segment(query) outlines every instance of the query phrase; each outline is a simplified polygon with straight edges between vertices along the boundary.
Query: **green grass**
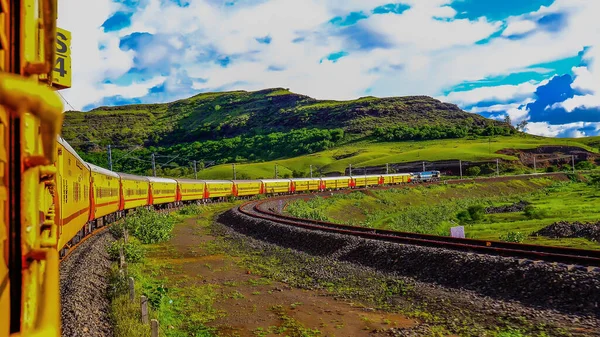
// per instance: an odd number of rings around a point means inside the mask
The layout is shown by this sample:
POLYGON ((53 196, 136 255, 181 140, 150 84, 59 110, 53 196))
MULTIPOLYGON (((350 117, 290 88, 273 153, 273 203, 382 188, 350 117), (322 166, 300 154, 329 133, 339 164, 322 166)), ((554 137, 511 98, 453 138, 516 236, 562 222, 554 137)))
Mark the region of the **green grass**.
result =
MULTIPOLYGON (((487 138, 471 140, 465 139, 457 139, 422 141, 388 142, 361 142, 345 145, 334 149, 287 159, 259 163, 243 164, 236 164, 236 171, 238 175, 243 175, 247 178, 274 178, 274 165, 278 165, 278 177, 291 176, 293 171, 301 172, 308 177, 309 167, 313 165, 313 176, 329 173, 343 173, 350 163, 359 175, 361 166, 383 166, 387 163, 399 163, 415 161, 459 160, 470 161, 478 161, 498 158, 503 160, 516 161, 518 157, 496 153, 497 151, 505 149, 532 149, 540 146, 553 145, 561 145, 576 146, 597 153, 598 149, 587 144, 600 140, 600 136, 581 139, 551 138, 529 136, 525 137, 513 136, 493 137, 490 143, 487 138), (342 159, 335 158, 346 157, 342 159)), ((199 172, 198 177, 206 179, 232 179, 232 164, 225 164, 211 167, 199 172)))
POLYGON ((600 218, 600 193, 597 188, 582 182, 556 181, 546 178, 529 178, 531 179, 486 183, 469 183, 457 185, 443 185, 421 186, 414 188, 407 187, 388 190, 373 190, 367 196, 362 192, 355 192, 345 195, 340 194, 327 199, 317 198, 306 201, 293 201, 287 208, 287 212, 295 216, 306 217, 368 227, 442 235, 449 235, 450 227, 464 224, 467 237, 490 240, 500 240, 510 232, 521 233, 525 235, 524 243, 551 245, 592 249, 600 249, 600 243, 581 238, 569 238, 553 239, 529 235, 557 221, 597 222, 600 218), (480 205, 485 207, 511 204, 520 200, 530 201, 535 211, 533 216, 529 216, 523 212, 492 214, 486 214, 480 219, 463 223, 457 217, 458 212, 465 211, 471 206, 480 205))

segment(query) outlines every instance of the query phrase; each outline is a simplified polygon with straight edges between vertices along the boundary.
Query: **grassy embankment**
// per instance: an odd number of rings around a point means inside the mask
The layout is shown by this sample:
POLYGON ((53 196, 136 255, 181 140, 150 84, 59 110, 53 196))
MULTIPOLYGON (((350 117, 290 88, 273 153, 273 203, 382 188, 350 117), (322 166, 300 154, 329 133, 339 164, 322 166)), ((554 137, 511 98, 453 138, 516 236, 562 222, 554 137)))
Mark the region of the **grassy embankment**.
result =
POLYGON ((600 243, 581 238, 568 238, 552 239, 544 237, 529 236, 533 232, 558 221, 566 221, 595 222, 600 220, 600 193, 597 186, 590 185, 584 182, 562 181, 554 181, 547 178, 531 178, 527 180, 512 180, 504 182, 478 183, 469 183, 453 185, 437 185, 399 188, 388 190, 373 190, 366 193, 356 192, 345 195, 336 195, 328 199, 318 198, 307 201, 296 201, 287 206, 287 212, 293 215, 369 227, 443 235, 449 235, 449 228, 460 224, 465 225, 466 237, 493 240, 511 240, 506 236, 512 232, 513 240, 516 233, 517 240, 527 243, 594 249, 600 249, 600 243), (460 213, 465 214, 469 207, 484 206, 480 209, 487 207, 513 204, 522 200, 532 203, 528 212, 485 214, 481 212, 472 219, 461 217, 460 213))
MULTIPOLYGON (((472 140, 466 139, 454 139, 423 141, 385 142, 361 142, 349 144, 337 148, 316 153, 287 159, 246 164, 236 164, 237 177, 242 175, 246 178, 272 178, 274 174, 274 165, 278 165, 279 178, 287 175, 291 177, 294 171, 303 173, 304 176, 308 176, 309 166, 313 165, 314 176, 318 176, 318 172, 327 173, 337 172, 341 174, 350 164, 360 172, 360 167, 371 166, 383 166, 387 163, 399 163, 417 161, 457 160, 472 161, 488 160, 497 158, 509 161, 517 161, 518 157, 496 153, 504 149, 531 149, 542 146, 562 145, 580 147, 592 152, 598 152, 597 148, 588 145, 600 141, 600 137, 592 137, 580 139, 550 138, 529 136, 525 137, 515 136, 494 137, 490 141, 486 138, 472 140)), ((232 167, 230 163, 211 167, 199 172, 199 178, 210 179, 232 179, 232 167)))
MULTIPOLYGON (((490 320, 467 316, 458 308, 423 304, 429 300, 422 297, 415 303, 412 286, 394 278, 362 269, 357 270, 333 261, 324 262, 312 256, 295 253, 287 249, 270 246, 257 247, 249 241, 224 236, 213 223, 215 215, 235 205, 227 203, 205 207, 191 207, 174 216, 156 216, 148 213, 130 220, 131 242, 126 250, 128 260, 127 275, 135 279, 136 300, 131 303, 125 280, 121 278, 115 266, 111 280, 111 311, 116 337, 149 336, 149 326, 140 323, 139 296, 143 294, 150 299, 150 318, 159 319, 162 336, 301 336, 367 336, 374 330, 383 330, 393 327, 412 327, 418 322, 426 323, 434 336, 452 335, 513 337, 530 336, 521 331, 532 331, 531 336, 548 336, 545 332, 549 326, 541 326, 521 318, 497 317, 490 320), (392 305, 391 298, 402 299, 400 306, 392 305), (377 309, 362 310, 366 307, 377 309)), ((119 234, 119 227, 111 231, 119 234)), ((117 242, 111 250, 115 254, 117 242)))

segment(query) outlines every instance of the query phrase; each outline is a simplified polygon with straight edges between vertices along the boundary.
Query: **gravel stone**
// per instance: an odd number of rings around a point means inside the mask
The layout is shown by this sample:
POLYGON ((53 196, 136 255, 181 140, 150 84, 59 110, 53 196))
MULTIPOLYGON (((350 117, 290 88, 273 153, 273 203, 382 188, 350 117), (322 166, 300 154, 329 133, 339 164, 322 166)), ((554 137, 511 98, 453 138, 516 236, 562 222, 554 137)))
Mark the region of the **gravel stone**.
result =
POLYGON ((533 236, 543 236, 551 238, 584 238, 595 241, 600 241, 600 222, 594 223, 568 222, 562 221, 560 222, 556 222, 539 230, 531 234, 533 236))
MULTIPOLYGON (((424 247, 391 243, 326 232, 309 230, 277 223, 273 221, 246 216, 235 208, 220 215, 218 221, 231 229, 230 235, 244 236, 249 240, 256 239, 256 250, 267 250, 270 244, 289 249, 297 254, 305 254, 324 260, 316 267, 307 265, 307 275, 316 275, 321 278, 335 278, 344 273, 337 269, 321 267, 332 263, 338 265, 347 263, 357 270, 371 270, 393 276, 410 284, 413 290, 409 299, 401 297, 393 300, 408 306, 425 302, 428 310, 438 308, 440 312, 458 311, 458 317, 468 311, 468 316, 487 321, 502 318, 511 318, 516 322, 523 318, 535 322, 568 327, 575 336, 600 336, 597 328, 600 324, 600 279, 597 273, 578 268, 570 270, 563 265, 544 263, 520 263, 519 259, 455 251, 439 248, 424 247)), ((427 335, 424 331, 397 330, 396 336, 427 335)), ((446 325, 454 325, 453 320, 446 325)))
POLYGON ((62 323, 62 336, 76 337, 80 336, 93 337, 97 336, 110 337, 114 335, 110 318, 110 301, 106 295, 108 286, 107 281, 111 265, 106 248, 114 239, 107 229, 82 243, 78 248, 60 264, 61 319, 62 323))

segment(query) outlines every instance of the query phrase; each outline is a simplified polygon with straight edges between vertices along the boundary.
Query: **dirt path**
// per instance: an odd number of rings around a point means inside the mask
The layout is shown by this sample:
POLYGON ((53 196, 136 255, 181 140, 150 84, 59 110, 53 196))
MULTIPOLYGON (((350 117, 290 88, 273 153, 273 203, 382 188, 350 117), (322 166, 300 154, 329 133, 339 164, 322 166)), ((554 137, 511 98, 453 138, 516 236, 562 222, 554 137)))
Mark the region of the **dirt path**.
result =
POLYGON ((382 312, 325 296, 317 291, 292 288, 284 283, 275 282, 252 274, 238 265, 234 257, 223 255, 212 255, 209 248, 216 238, 210 234, 208 229, 198 225, 196 219, 187 219, 184 224, 176 226, 173 239, 159 252, 152 253, 154 258, 159 256, 175 267, 170 278, 187 280, 190 286, 197 284, 216 284, 216 291, 219 295, 214 307, 224 315, 206 325, 215 327, 221 336, 277 336, 279 332, 300 331, 310 336, 320 330, 320 336, 387 336, 386 330, 393 327, 412 327, 418 324, 414 319, 409 319, 401 315, 382 312))

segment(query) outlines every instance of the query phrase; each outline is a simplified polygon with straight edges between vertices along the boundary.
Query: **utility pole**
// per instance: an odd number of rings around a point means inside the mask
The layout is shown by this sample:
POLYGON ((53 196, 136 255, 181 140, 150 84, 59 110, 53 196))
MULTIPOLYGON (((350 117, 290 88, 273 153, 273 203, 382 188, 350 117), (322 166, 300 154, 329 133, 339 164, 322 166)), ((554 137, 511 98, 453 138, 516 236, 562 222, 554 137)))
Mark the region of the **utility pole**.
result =
POLYGON ((533 157, 534 171, 534 173, 537 173, 536 166, 536 157, 534 153, 533 157))
POLYGON ((352 176, 352 164, 349 164, 349 175, 352 176))
POLYGON ((109 143, 108 148, 108 155, 109 169, 112 171, 113 170, 112 159, 111 145, 109 143))
POLYGON ((152 153, 152 162, 153 176, 156 177, 156 172, 155 157, 155 153, 152 153))
POLYGON ((275 165, 275 179, 279 178, 278 177, 278 168, 276 163, 275 165))
POLYGON ((459 164, 460 176, 461 181, 463 177, 462 170, 462 160, 459 160, 459 164))
POLYGON ((574 174, 575 172, 575 168, 574 155, 570 156, 572 157, 572 170, 574 174))
POLYGON ((497 157, 496 161, 496 165, 497 171, 496 169, 497 175, 498 177, 499 175, 499 160, 497 157))
POLYGON ((425 172, 425 163, 423 160, 422 165, 422 172, 425 172))
POLYGON ((314 178, 313 177, 312 164, 311 166, 310 164, 310 178, 314 178))
POLYGON ((389 163, 386 163, 386 174, 389 174, 389 163))
POLYGON ((232 163, 233 171, 233 180, 236 180, 236 174, 235 163, 232 163))
POLYGON ((193 162, 193 164, 195 177, 196 181, 198 179, 197 176, 197 163, 195 159, 193 162))

